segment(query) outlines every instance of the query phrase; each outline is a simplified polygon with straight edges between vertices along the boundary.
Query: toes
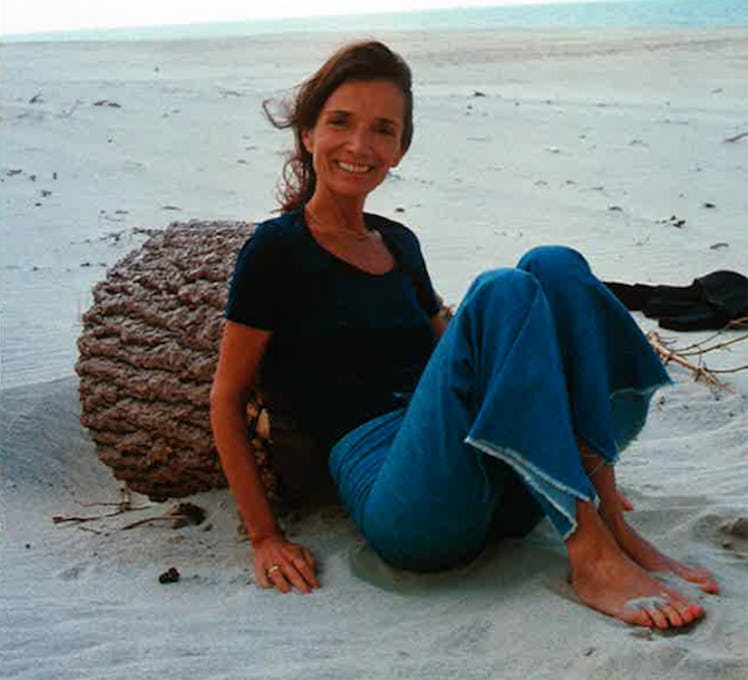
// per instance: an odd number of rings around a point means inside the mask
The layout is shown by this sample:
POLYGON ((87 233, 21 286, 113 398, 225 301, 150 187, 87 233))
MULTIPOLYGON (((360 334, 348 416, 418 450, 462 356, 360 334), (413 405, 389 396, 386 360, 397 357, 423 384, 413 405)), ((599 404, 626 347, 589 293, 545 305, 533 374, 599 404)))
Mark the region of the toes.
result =
POLYGON ((709 594, 719 594, 720 588, 712 573, 706 569, 692 568, 685 568, 681 570, 674 570, 676 573, 687 581, 696 585, 703 591, 709 594))
POLYGON ((688 608, 693 615, 695 619, 699 619, 704 617, 705 613, 704 608, 697 604, 693 604, 688 608))
POLYGON ((670 626, 675 627, 681 627, 685 623, 677 610, 672 604, 667 604, 662 607, 662 612, 667 619, 670 626))
POLYGON ((699 582, 698 583, 699 588, 703 591, 709 594, 719 594, 720 588, 716 581, 709 575, 699 582))
POLYGON ((625 622, 630 624, 649 628, 653 628, 654 624, 647 611, 640 610, 638 611, 626 611, 621 617, 625 622))
POLYGON ((697 618, 697 617, 690 604, 676 604, 672 605, 677 609, 679 615, 682 620, 684 625, 687 625, 694 622, 697 618))
POLYGON ((681 594, 676 591, 667 589, 663 594, 663 597, 667 597, 668 601, 668 605, 672 606, 677 612, 686 625, 691 623, 701 618, 705 615, 705 611, 703 607, 696 603, 690 602, 684 598, 681 594))
POLYGON ((668 620, 663 612, 658 609, 654 608, 650 608, 646 610, 649 615, 657 628, 662 629, 666 629, 670 626, 668 620))

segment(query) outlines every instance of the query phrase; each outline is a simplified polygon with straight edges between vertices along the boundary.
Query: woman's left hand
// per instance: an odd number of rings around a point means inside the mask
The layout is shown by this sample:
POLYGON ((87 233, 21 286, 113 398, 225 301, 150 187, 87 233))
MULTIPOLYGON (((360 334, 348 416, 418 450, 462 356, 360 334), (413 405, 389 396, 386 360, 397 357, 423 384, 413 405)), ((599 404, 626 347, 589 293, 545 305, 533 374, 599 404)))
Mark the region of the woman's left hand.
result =
POLYGON ((288 593, 294 588, 305 594, 311 593, 312 589, 319 588, 320 584, 316 576, 316 563, 310 551, 304 546, 288 541, 281 535, 272 535, 253 542, 255 572, 261 587, 266 588, 276 587, 281 593, 288 593))

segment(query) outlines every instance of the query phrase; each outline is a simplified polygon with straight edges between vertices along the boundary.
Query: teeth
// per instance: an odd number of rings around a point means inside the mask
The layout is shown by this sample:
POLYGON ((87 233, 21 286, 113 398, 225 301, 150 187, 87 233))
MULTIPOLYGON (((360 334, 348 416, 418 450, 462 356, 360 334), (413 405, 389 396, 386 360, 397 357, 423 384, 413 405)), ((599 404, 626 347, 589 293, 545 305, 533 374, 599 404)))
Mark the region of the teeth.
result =
POLYGON ((367 172, 371 169, 371 166, 342 162, 338 162, 339 167, 347 172, 359 174, 363 174, 367 172))

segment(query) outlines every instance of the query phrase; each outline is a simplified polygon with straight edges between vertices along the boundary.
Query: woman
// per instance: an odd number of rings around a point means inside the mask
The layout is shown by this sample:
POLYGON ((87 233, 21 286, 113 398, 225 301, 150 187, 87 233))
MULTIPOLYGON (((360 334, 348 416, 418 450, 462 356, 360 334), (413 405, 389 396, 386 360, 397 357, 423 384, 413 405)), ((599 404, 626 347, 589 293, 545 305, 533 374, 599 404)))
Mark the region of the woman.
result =
POLYGON ((226 310, 227 318, 212 395, 212 424, 223 468, 252 540, 256 575, 262 586, 307 593, 319 586, 310 550, 286 540, 272 516, 246 439, 245 396, 261 372, 263 383, 279 385, 295 417, 330 451, 330 468, 342 502, 375 551, 397 567, 425 571, 448 568, 474 558, 494 536, 525 534, 546 514, 560 532, 569 556, 572 587, 587 606, 632 624, 662 628, 686 626, 704 615, 703 607, 651 577, 649 572, 669 571, 711 593, 719 589, 710 573, 673 561, 639 536, 625 521, 613 466, 619 452, 641 429, 652 392, 669 378, 625 309, 600 285, 579 253, 560 247, 535 248, 513 269, 496 270, 477 277, 448 327, 444 322, 415 235, 403 225, 364 212, 365 200, 405 155, 413 135, 411 77, 407 64, 379 42, 349 45, 335 54, 300 89, 286 119, 273 123, 294 129, 297 151, 288 165, 282 215, 259 226, 239 255, 226 310))

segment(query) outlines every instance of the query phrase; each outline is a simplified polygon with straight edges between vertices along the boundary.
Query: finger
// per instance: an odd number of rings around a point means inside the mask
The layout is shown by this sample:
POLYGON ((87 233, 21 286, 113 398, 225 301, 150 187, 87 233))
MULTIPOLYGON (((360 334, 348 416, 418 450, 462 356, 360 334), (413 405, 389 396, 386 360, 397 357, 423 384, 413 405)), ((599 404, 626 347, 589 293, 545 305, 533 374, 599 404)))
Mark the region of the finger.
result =
POLYGON ((300 557, 293 561, 293 565, 308 585, 314 588, 319 587, 319 583, 315 575, 313 570, 309 565, 304 558, 300 557))
POLYGON ((311 592, 310 586, 292 563, 288 563, 283 566, 284 575, 296 589, 303 593, 307 594, 311 592))
POLYGON ((291 587, 288 582, 283 572, 283 567, 280 569, 273 571, 274 572, 268 576, 273 586, 277 588, 281 593, 285 594, 291 591, 291 587))
POLYGON ((303 546, 302 553, 304 558, 306 562, 312 569, 316 571, 316 561, 313 556, 310 550, 304 547, 303 546))
POLYGON ((255 574, 261 588, 266 589, 271 588, 272 586, 267 574, 266 570, 257 563, 255 565, 255 574))

